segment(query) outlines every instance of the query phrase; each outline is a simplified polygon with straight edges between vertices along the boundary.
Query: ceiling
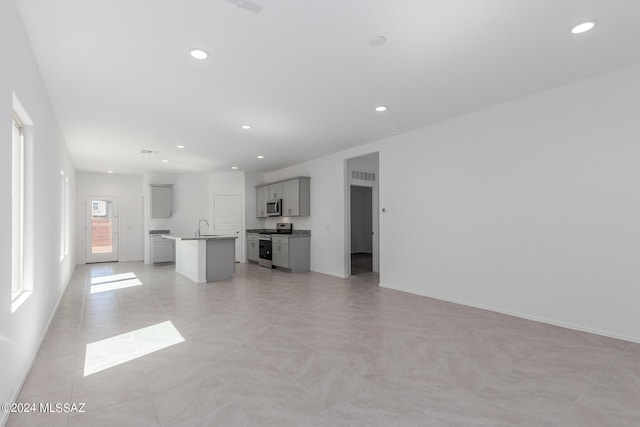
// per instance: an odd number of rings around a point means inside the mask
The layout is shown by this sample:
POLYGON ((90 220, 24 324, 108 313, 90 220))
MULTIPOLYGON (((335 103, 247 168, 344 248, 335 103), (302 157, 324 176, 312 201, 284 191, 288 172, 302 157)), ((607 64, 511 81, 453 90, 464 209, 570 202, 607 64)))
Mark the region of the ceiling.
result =
POLYGON ((319 1, 269 0, 259 15, 224 0, 16 0, 73 162, 78 170, 121 173, 207 171, 269 171, 416 128, 601 73, 640 63, 639 24, 640 2, 629 0, 323 0, 319 1), (588 18, 600 21, 594 30, 580 35, 570 35, 570 27, 588 18), (196 61, 188 53, 193 47, 207 50, 210 58, 196 61), (384 36, 387 42, 378 48, 368 44, 372 36, 384 36), (389 110, 380 114, 374 108, 386 104, 389 110), (141 154, 142 149, 159 153, 141 154))

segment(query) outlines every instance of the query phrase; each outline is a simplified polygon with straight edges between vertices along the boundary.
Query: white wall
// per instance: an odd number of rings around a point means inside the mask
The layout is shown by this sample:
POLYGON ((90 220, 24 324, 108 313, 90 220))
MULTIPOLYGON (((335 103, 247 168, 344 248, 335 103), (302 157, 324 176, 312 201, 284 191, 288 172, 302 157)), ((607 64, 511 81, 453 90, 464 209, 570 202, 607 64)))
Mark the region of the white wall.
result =
POLYGON ((380 218, 381 285, 579 329, 640 342, 640 180, 640 65, 530 96, 530 97, 267 174, 267 182, 299 175, 311 176, 312 217, 295 220, 297 228, 312 229, 312 270, 340 276, 344 273, 344 159, 376 150, 380 153, 380 207, 388 210, 380 218))
MULTIPOLYGON (((180 174, 151 172, 144 175, 143 183, 145 198, 145 208, 144 215, 145 221, 144 232, 145 262, 149 264, 149 242, 148 231, 155 229, 169 229, 173 235, 193 236, 198 226, 199 219, 204 218, 210 221, 210 203, 208 199, 209 191, 209 173, 190 173, 180 174), (173 198, 173 218, 150 218, 150 188, 151 184, 174 184, 173 198)), ((202 228, 202 234, 206 234, 210 231, 204 222, 202 228)))
POLYGON ((266 183, 264 174, 258 173, 245 173, 245 221, 246 229, 261 229, 265 227, 264 219, 256 218, 256 192, 255 187, 266 183))
POLYGON ((640 169, 638 161, 640 157, 640 67, 637 66, 539 94, 388 140, 381 149, 382 203, 388 210, 382 217, 383 236, 382 283, 387 286, 623 338, 640 341, 640 248, 640 169))
POLYGON ((209 178, 207 173, 186 173, 177 175, 174 184, 174 208, 171 228, 173 233, 180 235, 194 235, 200 219, 207 219, 210 224, 209 228, 202 222, 201 234, 210 234, 213 230, 213 226, 210 220, 210 207, 211 203, 209 195, 209 178))
POLYGON ((143 179, 141 175, 125 174, 114 174, 87 172, 77 172, 76 203, 76 232, 77 264, 85 264, 85 252, 86 196, 114 196, 118 198, 119 220, 119 261, 143 260, 144 256, 144 249, 143 234, 144 230, 143 217, 143 179))
MULTIPOLYGON (((0 138, 3 142, 0 146, 0 233, 4 238, 0 240, 0 364, 2 371, 0 385, 0 402, 14 401, 36 354, 42 339, 73 271, 74 261, 73 246, 67 257, 61 261, 59 257, 62 202, 60 180, 60 169, 69 177, 70 205, 74 204, 75 174, 65 144, 16 8, 12 1, 0 0, 0 55, 3 64, 0 68, 0 138), (27 129, 27 162, 25 244, 25 281, 34 291, 15 313, 11 313, 11 143, 11 118, 14 92, 33 122, 33 126, 27 129)), ((6 421, 7 414, 0 413, 0 426, 6 421)), ((74 211, 70 208, 70 224, 74 223, 74 211)), ((70 242, 75 241, 71 229, 70 242)))

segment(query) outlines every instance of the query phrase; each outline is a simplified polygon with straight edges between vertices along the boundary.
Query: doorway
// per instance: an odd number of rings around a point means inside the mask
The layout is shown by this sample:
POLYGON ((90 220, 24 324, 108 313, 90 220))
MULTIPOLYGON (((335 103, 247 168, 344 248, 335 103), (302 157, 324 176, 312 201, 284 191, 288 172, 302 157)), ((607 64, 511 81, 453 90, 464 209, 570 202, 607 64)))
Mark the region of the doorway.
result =
POLYGON ((226 196, 214 196, 214 234, 219 235, 228 235, 237 237, 235 244, 235 261, 240 262, 242 258, 242 246, 243 242, 241 238, 242 210, 241 199, 241 195, 230 195, 226 196))
POLYGON ((352 185, 351 190, 351 274, 354 275, 373 272, 373 267, 372 263, 373 257, 373 235, 372 212, 372 188, 352 185))
POLYGON ((110 262, 114 262, 119 260, 119 248, 118 201, 116 197, 87 197, 85 201, 85 263, 110 262))
POLYGON ((379 152, 374 152, 345 160, 345 252, 345 277, 361 274, 371 273, 375 274, 380 272, 379 201, 379 152))

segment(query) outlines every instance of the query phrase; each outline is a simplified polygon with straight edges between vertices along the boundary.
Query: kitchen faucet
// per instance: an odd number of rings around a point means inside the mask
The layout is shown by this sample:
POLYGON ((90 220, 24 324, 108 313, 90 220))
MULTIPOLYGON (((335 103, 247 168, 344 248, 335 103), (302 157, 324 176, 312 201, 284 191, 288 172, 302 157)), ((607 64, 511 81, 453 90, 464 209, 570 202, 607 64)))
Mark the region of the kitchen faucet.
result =
POLYGON ((195 235, 196 237, 200 237, 201 233, 201 224, 203 220, 206 224, 208 228, 209 226, 209 224, 207 220, 205 219, 200 219, 198 223, 198 227, 196 232, 195 235))

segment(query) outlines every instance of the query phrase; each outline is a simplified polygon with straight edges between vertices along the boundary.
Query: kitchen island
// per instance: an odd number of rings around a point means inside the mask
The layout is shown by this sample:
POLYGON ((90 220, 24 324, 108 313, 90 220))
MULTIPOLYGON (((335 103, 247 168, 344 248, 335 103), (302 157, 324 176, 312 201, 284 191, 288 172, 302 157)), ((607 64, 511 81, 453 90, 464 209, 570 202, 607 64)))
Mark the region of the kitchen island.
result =
POLYGON ((170 235, 162 235, 163 238, 175 240, 176 244, 176 271, 196 283, 203 283, 230 280, 235 272, 235 236, 204 235, 193 237, 185 237, 170 235))

